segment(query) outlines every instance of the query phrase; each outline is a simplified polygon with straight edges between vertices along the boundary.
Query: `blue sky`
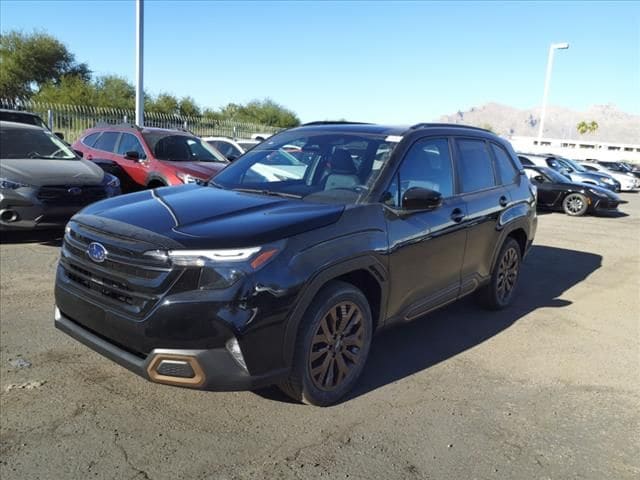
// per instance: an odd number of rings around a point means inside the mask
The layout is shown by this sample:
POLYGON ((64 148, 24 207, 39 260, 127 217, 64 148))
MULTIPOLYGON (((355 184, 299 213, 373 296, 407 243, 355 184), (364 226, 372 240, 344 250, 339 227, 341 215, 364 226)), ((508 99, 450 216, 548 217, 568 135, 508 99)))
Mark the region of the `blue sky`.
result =
MULTIPOLYGON (((168 92, 180 96, 189 95, 202 105, 217 108, 228 103, 268 97, 297 112, 302 121, 333 118, 396 123, 424 121, 492 101, 525 109, 541 104, 548 45, 553 42, 568 41, 571 49, 556 53, 549 103, 584 110, 594 104, 613 103, 627 112, 640 113, 640 2, 551 2, 281 2, 236 2, 145 0, 145 89, 153 94, 168 92)), ((113 73, 134 80, 135 4, 133 0, 91 1, 0 1, 0 30, 46 31, 60 39, 97 74, 113 73)))

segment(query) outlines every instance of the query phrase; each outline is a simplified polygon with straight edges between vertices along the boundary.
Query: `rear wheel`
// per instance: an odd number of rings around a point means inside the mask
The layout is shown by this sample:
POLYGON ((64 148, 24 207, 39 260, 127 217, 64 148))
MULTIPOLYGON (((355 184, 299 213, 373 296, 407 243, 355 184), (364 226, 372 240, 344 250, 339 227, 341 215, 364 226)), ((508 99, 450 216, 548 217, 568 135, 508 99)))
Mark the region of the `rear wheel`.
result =
POLYGON ((288 380, 279 387, 287 394, 298 401, 317 406, 327 406, 335 403, 352 389, 361 374, 369 352, 372 335, 372 320, 370 308, 366 298, 362 292, 350 284, 344 282, 334 281, 321 290, 308 309, 301 324, 297 339, 292 370, 288 380))
POLYGON ((570 193, 564 198, 563 203, 563 209, 565 213, 571 216, 581 216, 585 214, 588 208, 588 202, 587 198, 583 195, 578 193, 570 193))
POLYGON ((519 277, 521 262, 521 253, 519 243, 509 236, 504 243, 497 258, 497 262, 493 270, 490 283, 480 291, 481 299, 484 305, 489 309, 498 310, 505 308, 510 304, 514 296, 519 277))

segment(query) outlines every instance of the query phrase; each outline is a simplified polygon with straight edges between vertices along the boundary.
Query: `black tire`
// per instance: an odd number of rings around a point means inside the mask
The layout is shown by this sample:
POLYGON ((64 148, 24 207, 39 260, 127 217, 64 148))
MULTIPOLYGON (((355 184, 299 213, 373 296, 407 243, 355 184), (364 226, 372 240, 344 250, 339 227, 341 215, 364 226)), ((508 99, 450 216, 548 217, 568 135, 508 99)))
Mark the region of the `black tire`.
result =
POLYGON ((578 193, 569 193, 564 199, 562 204, 564 212, 568 215, 573 216, 580 216, 584 215, 587 211, 588 207, 588 201, 586 197, 582 194, 578 193))
POLYGON ((316 406, 328 406, 336 403, 353 388, 362 372, 368 356, 371 344, 373 325, 370 307, 366 298, 362 292, 349 283, 334 280, 321 289, 307 310, 298 331, 292 368, 289 378, 278 387, 286 394, 297 401, 316 406), (342 336, 337 336, 343 328, 342 336), (327 342, 317 340, 327 338, 327 342))
POLYGON ((479 293, 481 301, 486 308, 493 310, 501 310, 508 306, 511 302, 514 296, 518 282, 521 266, 522 253, 519 245, 517 241, 511 237, 507 237, 496 259, 489 284, 484 287, 479 293))

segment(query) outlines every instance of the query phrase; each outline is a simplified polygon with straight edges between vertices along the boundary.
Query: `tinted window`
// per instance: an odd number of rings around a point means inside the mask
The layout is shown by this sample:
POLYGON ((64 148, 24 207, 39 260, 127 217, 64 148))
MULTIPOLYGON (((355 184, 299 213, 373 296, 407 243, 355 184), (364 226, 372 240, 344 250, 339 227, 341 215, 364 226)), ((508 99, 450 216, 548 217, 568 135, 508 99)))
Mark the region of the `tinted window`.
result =
POLYGON ((533 162, 529 159, 528 158, 523 156, 520 156, 518 157, 520 161, 523 165, 533 165, 533 162))
POLYGON ((82 138, 82 143, 92 148, 94 144, 100 134, 100 132, 96 132, 98 133, 93 133, 87 136, 83 139, 82 138))
POLYGON ((233 156, 238 157, 243 153, 232 144, 228 142, 221 140, 212 140, 207 142, 215 148, 226 157, 233 156))
POLYGON ((146 155, 142 146, 139 141, 135 136, 131 134, 123 133, 118 147, 117 153, 123 155, 127 152, 131 151, 135 151, 139 154, 139 158, 146 158, 146 155))
POLYGON ((515 182, 518 174, 508 153, 501 147, 492 143, 491 146, 495 156, 497 169, 501 180, 502 184, 510 184, 515 182))
POLYGON ((466 139, 457 141, 459 153, 459 169, 462 192, 466 193, 481 190, 495 186, 495 181, 492 163, 485 141, 479 140, 469 140, 466 139))
POLYGON ((177 135, 165 132, 145 132, 143 136, 149 148, 152 150, 155 157, 160 160, 171 161, 191 161, 214 162, 222 162, 227 163, 227 160, 214 148, 199 138, 181 134, 177 135))
POLYGON ((113 152, 115 145, 119 132, 104 132, 97 141, 93 147, 93 148, 101 150, 108 152, 113 152))
POLYGON ((8 121, 38 126, 43 128, 48 129, 48 125, 44 123, 44 122, 39 116, 27 113, 16 112, 12 111, 4 111, 0 113, 0 119, 4 121, 8 121))
POLYGON ((414 187, 424 188, 440 192, 443 197, 453 196, 453 178, 448 139, 422 139, 413 145, 405 157, 399 170, 399 177, 400 191, 399 202, 407 190, 414 187))

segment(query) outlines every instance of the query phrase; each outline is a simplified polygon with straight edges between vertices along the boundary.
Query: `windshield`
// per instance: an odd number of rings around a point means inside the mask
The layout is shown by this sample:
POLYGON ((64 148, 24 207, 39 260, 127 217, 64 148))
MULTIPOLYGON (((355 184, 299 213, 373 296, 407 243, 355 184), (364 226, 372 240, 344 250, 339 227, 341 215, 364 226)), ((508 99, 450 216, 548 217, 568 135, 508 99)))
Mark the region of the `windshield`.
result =
POLYGON ((8 111, 2 111, 0 114, 0 120, 26 124, 33 125, 44 128, 48 130, 49 128, 39 116, 27 113, 8 111))
POLYGON ((166 132, 159 132, 149 131, 142 134, 148 146, 158 160, 172 161, 177 162, 182 161, 205 162, 222 162, 227 163, 227 160, 213 147, 199 138, 187 135, 173 134, 166 132))
POLYGON ((0 131, 0 158, 7 159, 23 159, 27 158, 50 159, 66 159, 70 160, 78 158, 70 148, 56 136, 48 130, 32 128, 2 128, 0 131))
POLYGON ((287 196, 322 202, 337 203, 356 203, 374 183, 396 144, 386 140, 385 136, 373 134, 299 131, 280 133, 256 146, 242 157, 219 173, 211 182, 215 187, 273 195, 287 196))
POLYGON ((554 183, 567 183, 571 181, 569 178, 554 170, 550 168, 542 168, 538 169, 536 174, 542 174, 547 181, 554 183))
POLYGON ((588 171, 581 165, 569 159, 564 158, 556 157, 556 160, 562 165, 566 167, 569 167, 578 172, 584 173, 588 171))

